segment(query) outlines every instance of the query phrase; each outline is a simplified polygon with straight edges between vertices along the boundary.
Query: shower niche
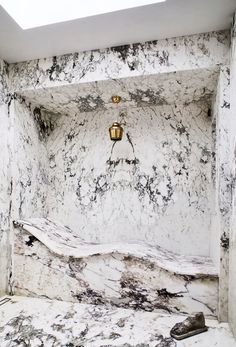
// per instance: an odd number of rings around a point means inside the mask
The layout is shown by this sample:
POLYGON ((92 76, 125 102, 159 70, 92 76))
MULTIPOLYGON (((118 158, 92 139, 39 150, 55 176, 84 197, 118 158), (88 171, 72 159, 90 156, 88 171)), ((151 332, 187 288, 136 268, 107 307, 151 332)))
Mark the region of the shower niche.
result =
POLYGON ((34 89, 27 89, 19 91, 12 107, 19 118, 18 130, 15 141, 17 161, 15 194, 19 204, 15 214, 14 291, 16 295, 46 296, 55 299, 113 305, 138 309, 188 313, 202 311, 208 316, 217 316, 219 309, 219 284, 220 232, 217 228, 217 193, 216 189, 217 123, 222 111, 219 91, 224 87, 225 73, 216 69, 198 69, 100 81, 34 89), (109 136, 109 127, 115 121, 121 123, 124 130, 122 141, 112 142, 109 136), (112 103, 111 95, 121 95, 121 102, 117 104, 112 103))

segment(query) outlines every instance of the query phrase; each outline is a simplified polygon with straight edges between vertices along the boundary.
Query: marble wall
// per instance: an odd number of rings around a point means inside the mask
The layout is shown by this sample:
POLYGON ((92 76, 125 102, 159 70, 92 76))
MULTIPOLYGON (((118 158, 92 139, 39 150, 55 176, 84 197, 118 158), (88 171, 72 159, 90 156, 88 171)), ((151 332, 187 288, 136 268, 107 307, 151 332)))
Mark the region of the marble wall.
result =
MULTIPOLYGON (((11 132, 12 134, 10 146, 11 148, 11 178, 12 182, 11 201, 11 216, 10 221, 11 233, 8 241, 9 246, 13 245, 14 234, 12 230, 12 221, 23 216, 45 216, 47 212, 46 201, 46 197, 48 182, 47 174, 48 160, 45 143, 45 137, 48 131, 47 124, 43 114, 37 109, 32 108, 23 99, 13 94, 11 96, 11 104, 9 107, 9 112, 11 116, 12 128, 11 132)), ((8 267, 8 292, 12 294, 14 283, 14 257, 12 257, 8 267)))
POLYGON ((124 130, 124 137, 122 141, 114 144, 109 138, 108 128, 118 117, 118 110, 82 113, 58 118, 54 130, 48 138, 47 145, 50 164, 49 176, 50 180, 47 205, 49 207, 48 216, 69 226, 88 242, 110 242, 139 240, 158 245, 177 253, 189 255, 209 255, 212 199, 211 171, 212 163, 212 126, 208 111, 208 105, 205 101, 186 105, 170 105, 128 108, 126 116, 122 118, 124 130))
POLYGON ((14 178, 13 187, 13 196, 14 200, 13 209, 13 219, 24 217, 36 216, 45 216, 47 213, 46 199, 48 182, 48 158, 46 148, 46 138, 51 130, 43 113, 38 109, 32 108, 26 103, 24 99, 15 97, 11 108, 11 112, 14 122, 13 165, 13 174, 14 178))
POLYGON ((1 122, 0 131, 0 146, 1 150, 0 161, 0 275, 0 294, 6 291, 7 285, 7 276, 9 261, 9 254, 10 250, 8 246, 9 244, 10 216, 11 212, 11 200, 10 198, 12 186, 11 175, 11 162, 10 139, 10 134, 11 122, 10 118, 8 105, 9 101, 8 88, 8 65, 4 61, 0 60, 0 124, 1 122))
POLYGON ((13 258, 11 254, 13 241, 12 220, 24 216, 36 215, 41 216, 46 213, 46 196, 47 178, 46 167, 48 167, 46 149, 44 142, 43 124, 43 117, 38 110, 32 109, 26 104, 24 100, 9 92, 10 84, 7 76, 8 72, 8 66, 3 62, 1 62, 0 87, 0 115, 1 119, 0 136, 0 146, 1 150, 0 163, 0 189, 1 193, 0 204, 0 231, 0 294, 7 291, 11 293, 13 280, 13 258))
POLYGON ((236 140, 235 136, 236 132, 236 72, 236 15, 234 21, 232 28, 232 35, 231 58, 231 115, 232 121, 231 124, 235 125, 230 129, 233 137, 232 150, 232 176, 233 180, 232 185, 232 219, 230 240, 229 263, 229 321, 235 337, 236 337, 236 280, 236 192, 235 188, 236 178, 236 140))
POLYGON ((233 139, 231 130, 234 126, 231 115, 230 108, 230 68, 226 66, 221 68, 217 89, 215 101, 213 108, 213 116, 215 123, 215 133, 213 134, 215 139, 215 167, 213 170, 213 176, 215 187, 215 215, 213 219, 211 242, 211 255, 218 267, 220 280, 219 283, 220 298, 219 307, 219 316, 222 321, 227 321, 228 317, 228 268, 229 264, 228 260, 229 256, 229 241, 231 222, 232 194, 232 143, 233 139))

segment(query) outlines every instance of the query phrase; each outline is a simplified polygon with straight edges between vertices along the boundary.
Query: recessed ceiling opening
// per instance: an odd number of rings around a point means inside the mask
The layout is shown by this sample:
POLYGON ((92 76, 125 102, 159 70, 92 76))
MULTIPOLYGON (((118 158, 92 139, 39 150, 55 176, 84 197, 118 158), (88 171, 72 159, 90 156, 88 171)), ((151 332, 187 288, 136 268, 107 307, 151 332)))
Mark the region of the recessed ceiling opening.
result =
POLYGON ((77 19, 126 9, 164 2, 167 0, 120 0, 118 1, 106 0, 41 0, 0 0, 0 4, 23 30, 28 29, 77 19))

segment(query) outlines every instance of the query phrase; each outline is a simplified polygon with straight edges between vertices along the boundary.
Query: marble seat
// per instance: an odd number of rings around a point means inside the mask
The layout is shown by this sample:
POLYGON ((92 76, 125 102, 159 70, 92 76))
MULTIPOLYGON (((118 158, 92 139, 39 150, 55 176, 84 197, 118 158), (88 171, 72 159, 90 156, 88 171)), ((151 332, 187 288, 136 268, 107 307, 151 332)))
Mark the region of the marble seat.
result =
POLYGON ((218 286, 218 277, 217 272, 210 258, 204 257, 178 255, 158 247, 143 243, 120 243, 98 244, 86 242, 79 237, 76 232, 56 222, 43 218, 33 218, 25 220, 14 221, 15 231, 14 264, 15 277, 14 290, 15 295, 27 295, 76 302, 112 305, 149 311, 160 311, 190 313, 201 311, 207 316, 217 316, 218 286))

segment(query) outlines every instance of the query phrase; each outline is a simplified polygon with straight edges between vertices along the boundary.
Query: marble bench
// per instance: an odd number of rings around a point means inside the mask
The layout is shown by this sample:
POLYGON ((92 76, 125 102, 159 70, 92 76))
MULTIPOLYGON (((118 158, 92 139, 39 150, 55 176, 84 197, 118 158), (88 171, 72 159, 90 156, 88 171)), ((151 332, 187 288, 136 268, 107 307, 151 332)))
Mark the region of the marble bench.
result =
POLYGON ((196 256, 183 256, 174 254, 159 247, 141 243, 126 243, 97 244, 85 242, 75 232, 60 224, 44 218, 34 218, 25 220, 14 221, 15 231, 14 260, 14 294, 48 298, 67 301, 97 304, 114 305, 118 307, 138 309, 149 311, 158 311, 188 313, 203 311, 207 317, 217 316, 218 288, 218 277, 217 272, 210 259, 196 256))

